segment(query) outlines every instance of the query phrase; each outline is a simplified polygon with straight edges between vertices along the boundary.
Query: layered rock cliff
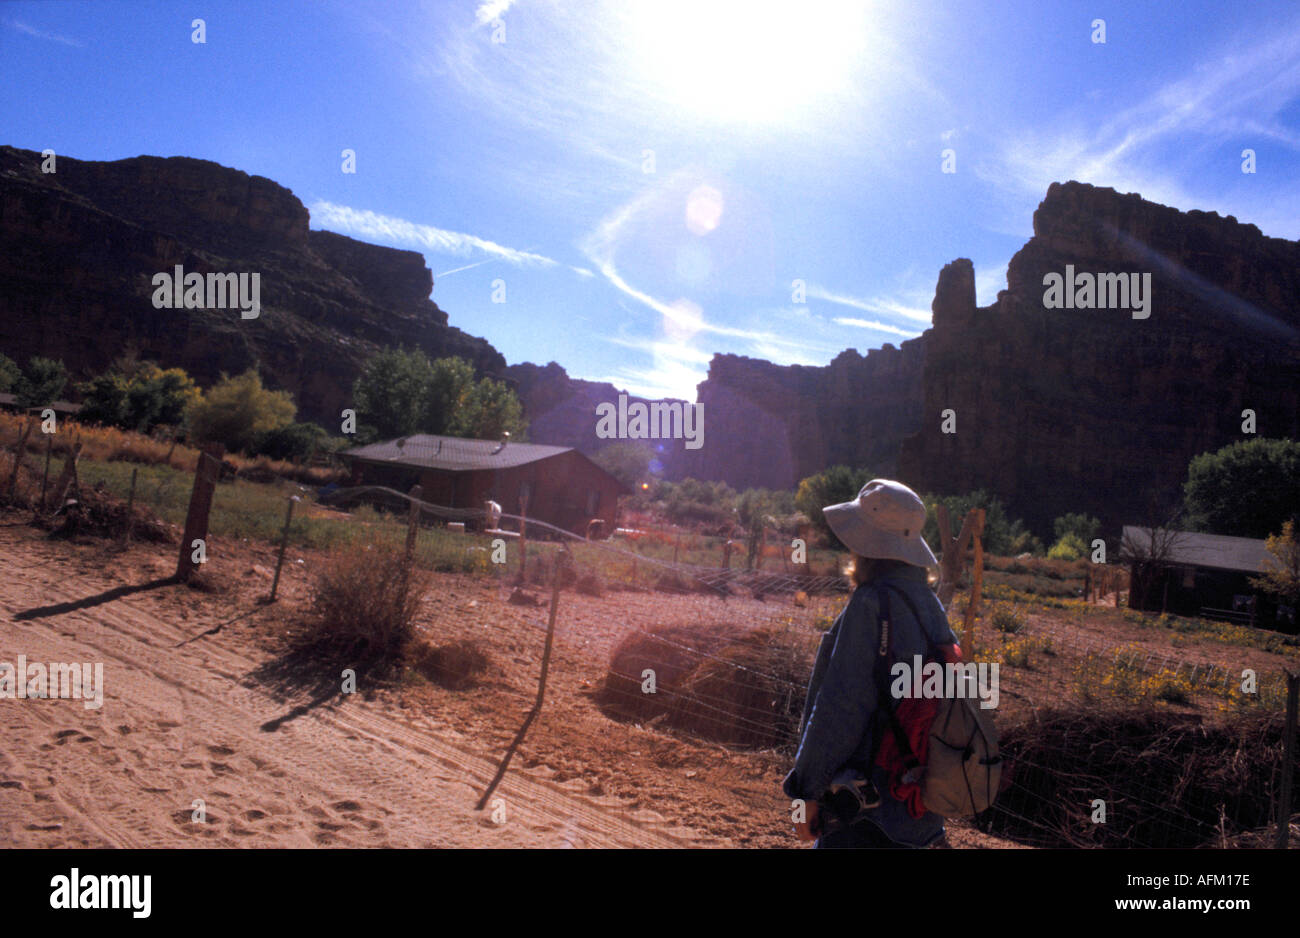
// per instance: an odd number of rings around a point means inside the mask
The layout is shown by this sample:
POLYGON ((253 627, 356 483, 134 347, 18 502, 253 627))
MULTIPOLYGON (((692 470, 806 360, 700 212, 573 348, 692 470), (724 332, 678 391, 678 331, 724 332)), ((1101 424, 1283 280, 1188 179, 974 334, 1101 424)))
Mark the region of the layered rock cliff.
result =
MULTIPOLYGON (((806 476, 838 463, 871 467, 882 474, 893 471, 900 442, 920 426, 923 340, 916 339, 863 354, 847 349, 825 367, 785 366, 734 355, 714 355, 706 379, 697 388, 697 401, 703 404, 703 445, 692 450, 679 440, 647 440, 667 478, 722 480, 734 487, 790 488, 806 476)), ((577 446, 592 454, 610 443, 595 436, 597 404, 617 401, 619 392, 613 385, 571 378, 554 362, 543 368, 531 364, 513 365, 508 370, 529 410, 532 441, 577 446)))
POLYGON ((1254 410, 1258 435, 1300 437, 1300 243, 1263 236, 1257 227, 1212 213, 1180 211, 1107 189, 1072 182, 1052 185, 1034 215, 1034 236, 1009 264, 1007 288, 990 307, 977 307, 971 261, 956 260, 939 274, 924 372, 924 416, 920 430, 903 444, 898 475, 917 489, 950 492, 989 488, 1040 534, 1050 535, 1052 519, 1070 510, 1099 515, 1110 535, 1122 524, 1146 522, 1154 501, 1167 505, 1176 499, 1192 456, 1243 440, 1243 410, 1254 410), (1150 274, 1150 308, 1142 319, 1129 308, 1048 308, 1046 275, 1066 273, 1068 264, 1077 276, 1125 273, 1150 274), (942 414, 954 410, 955 432, 945 434, 942 414))
POLYGON ((165 365, 183 367, 204 385, 255 365, 270 385, 293 392, 303 417, 336 426, 362 361, 381 345, 407 345, 437 355, 461 355, 487 373, 504 370, 505 360, 486 342, 448 325, 446 314, 429 299, 433 279, 420 254, 367 244, 333 233, 308 230, 308 211, 290 191, 269 180, 198 159, 145 157, 94 163, 58 156, 55 173, 42 173, 40 153, 0 146, 0 349, 20 362, 35 354, 62 359, 76 377, 100 372, 128 346, 165 365), (244 320, 238 309, 156 309, 151 278, 178 265, 187 273, 260 273, 261 312, 257 319, 244 320))

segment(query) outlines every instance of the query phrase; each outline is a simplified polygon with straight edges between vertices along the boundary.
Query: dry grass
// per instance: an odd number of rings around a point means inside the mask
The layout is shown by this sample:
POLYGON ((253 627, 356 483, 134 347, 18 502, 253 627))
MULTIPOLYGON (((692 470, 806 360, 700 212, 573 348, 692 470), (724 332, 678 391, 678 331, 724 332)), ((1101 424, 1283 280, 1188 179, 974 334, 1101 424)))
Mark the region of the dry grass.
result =
MULTIPOLYGON (((72 418, 59 420, 57 433, 47 435, 40 432, 39 424, 28 439, 28 454, 43 457, 48 445, 55 456, 67 453, 79 441, 82 445, 81 458, 104 462, 128 462, 146 465, 165 465, 186 473, 195 472, 199 452, 197 448, 131 431, 80 423, 72 418)), ((227 454, 224 459, 236 468, 238 477, 263 482, 286 478, 305 484, 320 486, 344 478, 343 470, 332 467, 310 466, 260 457, 247 457, 237 454, 227 454)), ((35 419, 0 411, 0 445, 12 450, 21 435, 25 419, 35 419)))
POLYGON ((1104 708, 1095 705, 1086 709, 1044 711, 1033 721, 1004 732, 1001 751, 1010 761, 1008 780, 1016 783, 1000 796, 993 818, 993 831, 1041 846, 1172 847, 1214 846, 1221 838, 1269 824, 1280 769, 1282 714, 1272 713, 1243 716, 1222 725, 1208 725, 1199 716, 1140 706, 1104 708), (1105 801, 1105 823, 1094 822, 1094 799, 1105 801))

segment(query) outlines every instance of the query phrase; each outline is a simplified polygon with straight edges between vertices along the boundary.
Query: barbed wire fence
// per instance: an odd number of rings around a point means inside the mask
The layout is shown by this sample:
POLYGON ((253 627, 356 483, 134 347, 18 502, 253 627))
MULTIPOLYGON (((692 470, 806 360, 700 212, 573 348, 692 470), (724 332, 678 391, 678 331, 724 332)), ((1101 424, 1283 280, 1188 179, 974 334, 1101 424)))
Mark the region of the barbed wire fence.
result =
MULTIPOLYGON (((1115 646, 1050 625, 1006 636, 987 630, 975 660, 1013 659, 1003 666, 1002 692, 1015 692, 1022 673, 1015 656, 1028 652, 1073 662, 1073 680, 1058 676, 1048 695, 1063 707, 1007 727, 1004 749, 1009 766, 999 802, 979 823, 985 831, 1035 846, 1223 846, 1248 842, 1250 833, 1278 822, 1284 680, 1280 674, 1261 674, 1254 696, 1240 692, 1241 668, 1178 657, 1138 646, 1115 646), (1246 713, 1246 723, 1215 726, 1165 704, 1193 703, 1246 713)), ((544 630, 549 602, 530 598, 530 591, 560 580, 557 641, 599 671, 600 685, 592 700, 605 716, 659 731, 793 760, 806 689, 818 643, 849 595, 846 578, 676 563, 646 555, 616 541, 593 541, 536 519, 502 512, 496 529, 486 529, 487 511, 418 503, 418 517, 425 522, 468 526, 506 547, 507 562, 483 564, 481 576, 492 579, 500 609, 537 602, 533 615, 506 617, 544 630)), ((353 493, 411 503, 409 494, 371 488, 353 493)), ((448 627, 456 612, 445 611, 424 625, 433 635, 448 627)), ((486 553, 492 549, 467 542, 462 550, 486 553)))
MULTIPOLYGON (((593 687, 586 702, 612 720, 789 762, 794 756, 807 683, 819 640, 848 597, 846 578, 769 570, 672 562, 637 550, 635 542, 593 541, 524 515, 440 506, 388 488, 370 486, 333 491, 331 504, 380 503, 417 520, 415 563, 448 573, 434 581, 438 602, 425 602, 419 627, 430 640, 475 638, 519 647, 521 629, 546 631, 550 603, 534 592, 558 580, 560 589, 554 639, 564 666, 593 687), (480 601, 485 585, 493 598, 466 628, 464 604, 480 601)), ((1072 661, 1074 681, 1055 670, 1045 691, 1058 704, 1004 727, 1005 788, 980 827, 1002 837, 1035 846, 1197 846, 1270 845, 1257 833, 1270 825, 1285 828, 1291 812, 1282 808, 1285 777, 1296 761, 1283 755, 1285 680, 1280 673, 1260 673, 1254 694, 1241 693, 1242 669, 1220 662, 1195 661, 1145 648, 1110 645, 1057 624, 1005 635, 987 630, 976 659, 1003 663, 1002 691, 1016 693, 1032 671, 1014 664, 1026 654, 1072 661), (1195 702, 1245 714, 1238 723, 1211 724, 1186 711, 1152 706, 1153 700, 1174 705, 1195 702)), ((461 686, 463 662, 454 657, 438 665, 448 688, 461 686)), ((525 683, 498 685, 497 691, 525 705, 535 698, 525 683)), ((787 815, 756 820, 755 826, 787 828, 787 815)), ((551 692, 573 695, 569 681, 551 692)), ((5 469, 18 474, 12 454, 5 469)))

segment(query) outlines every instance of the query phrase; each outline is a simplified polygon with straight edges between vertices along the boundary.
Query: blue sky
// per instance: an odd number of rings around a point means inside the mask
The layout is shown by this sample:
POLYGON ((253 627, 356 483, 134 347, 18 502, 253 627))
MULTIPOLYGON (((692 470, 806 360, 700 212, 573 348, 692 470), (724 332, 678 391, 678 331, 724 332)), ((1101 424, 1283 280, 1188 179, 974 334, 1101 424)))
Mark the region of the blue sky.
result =
POLYGON ((865 351, 924 331, 939 268, 958 256, 974 260, 980 303, 994 301, 1009 259, 1032 233, 1031 215, 1052 180, 1080 179, 1175 206, 1231 213, 1274 236, 1300 238, 1300 7, 1293 3, 938 3, 922 0, 772 2, 515 0, 366 3, 106 2, 0 3, 0 142, 87 159, 185 154, 266 176, 291 189, 311 210, 312 226, 423 253, 435 275, 433 297, 460 329, 489 339, 510 361, 559 362, 572 374, 647 395, 693 397, 714 352, 736 353, 787 364, 824 364, 846 347, 865 351), (1245 148, 1257 151, 1257 173, 1240 172, 1245 148), (195 17, 205 20, 206 43, 191 42, 195 17), (356 173, 342 173, 344 148, 356 152, 356 173), (952 149, 956 172, 943 173, 943 150, 952 149), (1105 21, 1105 44, 1092 42, 1097 18, 1105 21))

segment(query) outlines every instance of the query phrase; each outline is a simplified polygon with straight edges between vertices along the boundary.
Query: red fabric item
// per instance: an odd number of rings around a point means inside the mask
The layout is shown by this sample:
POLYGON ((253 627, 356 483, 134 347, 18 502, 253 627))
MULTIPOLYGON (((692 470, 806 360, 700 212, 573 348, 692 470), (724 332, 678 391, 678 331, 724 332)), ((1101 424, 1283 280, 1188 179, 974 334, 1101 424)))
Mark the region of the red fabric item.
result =
MULTIPOLYGON (((887 719, 881 719, 880 730, 883 734, 875 763, 888 771, 890 795, 904 803, 911 817, 920 819, 927 811, 922 799, 921 787, 918 782, 902 782, 902 776, 907 770, 894 733, 887 719)), ((923 767, 927 759, 930 728, 939 708, 939 700, 932 698, 907 698, 897 702, 895 713, 906 734, 913 753, 923 767)))

